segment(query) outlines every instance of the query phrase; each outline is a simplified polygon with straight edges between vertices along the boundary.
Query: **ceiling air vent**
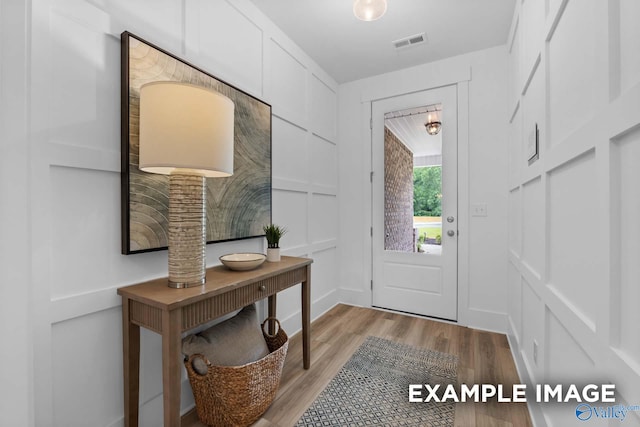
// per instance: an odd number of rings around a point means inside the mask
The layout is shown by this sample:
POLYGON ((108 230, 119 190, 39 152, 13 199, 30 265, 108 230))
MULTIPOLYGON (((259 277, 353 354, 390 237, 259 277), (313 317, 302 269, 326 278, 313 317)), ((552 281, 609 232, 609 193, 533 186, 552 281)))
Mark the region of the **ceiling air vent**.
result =
POLYGON ((426 42, 426 38, 425 33, 422 33, 396 40, 392 42, 396 49, 401 49, 416 45, 421 44, 426 42))

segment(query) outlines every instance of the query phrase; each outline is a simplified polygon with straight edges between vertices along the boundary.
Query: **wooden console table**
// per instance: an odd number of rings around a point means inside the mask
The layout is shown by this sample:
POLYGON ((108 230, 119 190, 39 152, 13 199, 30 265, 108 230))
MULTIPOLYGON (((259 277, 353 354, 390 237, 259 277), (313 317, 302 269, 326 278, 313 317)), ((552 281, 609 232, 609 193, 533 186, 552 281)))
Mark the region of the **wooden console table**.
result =
POLYGON ((276 316, 276 294, 301 282, 302 315, 303 366, 307 370, 310 366, 310 287, 311 259, 292 257, 282 257, 282 261, 275 263, 266 262, 255 270, 242 272, 229 270, 222 265, 207 269, 205 286, 181 289, 168 288, 166 278, 154 280, 121 288, 117 292, 122 297, 124 400, 125 426, 130 427, 138 426, 139 404, 140 326, 162 334, 162 364, 164 419, 164 427, 177 427, 181 425, 180 409, 182 357, 181 350, 181 334, 205 323, 257 301, 268 297, 269 316, 276 316))

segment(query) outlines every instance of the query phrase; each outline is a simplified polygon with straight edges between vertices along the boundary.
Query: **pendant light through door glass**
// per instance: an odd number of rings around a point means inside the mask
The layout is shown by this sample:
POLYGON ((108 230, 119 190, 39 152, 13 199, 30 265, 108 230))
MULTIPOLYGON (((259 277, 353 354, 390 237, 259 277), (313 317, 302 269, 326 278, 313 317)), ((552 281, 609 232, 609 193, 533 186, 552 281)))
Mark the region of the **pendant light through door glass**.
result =
POLYGON ((431 111, 433 112, 428 112, 427 117, 427 121, 425 124, 426 130, 429 135, 436 135, 440 132, 441 128, 441 124, 439 116, 439 111, 431 111))

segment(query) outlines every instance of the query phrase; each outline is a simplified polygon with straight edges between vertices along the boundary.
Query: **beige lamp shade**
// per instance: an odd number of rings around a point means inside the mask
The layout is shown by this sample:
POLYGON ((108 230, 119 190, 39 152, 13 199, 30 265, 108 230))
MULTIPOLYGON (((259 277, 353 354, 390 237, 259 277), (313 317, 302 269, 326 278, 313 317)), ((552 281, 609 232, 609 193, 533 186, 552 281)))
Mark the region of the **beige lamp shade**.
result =
POLYGON ((210 89, 184 83, 163 81, 144 84, 140 90, 139 158, 139 169, 148 172, 168 175, 176 169, 187 169, 209 177, 225 177, 233 174, 234 139, 234 104, 230 99, 210 89))

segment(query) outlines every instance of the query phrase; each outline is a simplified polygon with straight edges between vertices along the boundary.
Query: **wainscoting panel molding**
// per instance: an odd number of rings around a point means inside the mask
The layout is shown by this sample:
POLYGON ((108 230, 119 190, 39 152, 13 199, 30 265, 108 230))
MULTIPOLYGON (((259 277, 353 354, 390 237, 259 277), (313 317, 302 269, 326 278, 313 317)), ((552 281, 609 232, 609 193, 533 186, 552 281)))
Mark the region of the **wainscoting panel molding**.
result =
POLYGON ((544 40, 545 6, 545 2, 535 1, 531 1, 522 3, 522 10, 524 15, 526 15, 526 19, 522 20, 522 47, 521 45, 522 56, 521 60, 523 73, 522 77, 526 79, 521 82, 525 85, 525 91, 527 85, 526 81, 531 81, 531 76, 536 70, 536 64, 540 59, 540 54, 544 40))
POLYGON ((512 108, 519 103, 522 91, 521 62, 522 62, 521 58, 520 23, 519 17, 516 13, 509 40, 509 59, 508 57, 509 72, 508 106, 512 108))
POLYGON ((509 190, 517 190, 521 182, 522 166, 525 150, 523 146, 523 139, 521 138, 523 125, 520 105, 520 101, 515 105, 515 109, 512 114, 509 128, 508 129, 509 158, 508 173, 509 190))
POLYGON ((637 166, 637 161, 640 157, 640 126, 612 142, 611 169, 612 173, 611 198, 611 242, 612 246, 611 257, 611 275, 615 285, 611 292, 611 302, 619 308, 612 317, 611 330, 611 340, 613 345, 626 356, 640 375, 640 342, 637 331, 634 331, 634 325, 640 325, 640 311, 637 306, 640 296, 640 264, 636 261, 640 260, 640 227, 638 221, 640 217, 640 195, 637 185, 640 180, 640 173, 637 166))
MULTIPOLYGON (((306 173, 307 159, 309 155, 308 132, 304 129, 290 123, 277 116, 273 116, 272 121, 272 133, 273 141, 272 154, 273 186, 276 187, 276 180, 285 180, 294 181, 307 178, 306 173), (291 161, 291 158, 299 159, 299 161, 291 161)), ((287 186, 278 181, 279 188, 287 186)), ((300 181, 304 186, 309 184, 305 181, 300 181)))
POLYGON ((112 309, 95 312, 88 315, 52 325, 52 344, 51 355, 53 367, 53 405, 55 410, 50 424, 56 426, 79 426, 82 421, 98 419, 105 425, 121 418, 122 403, 114 397, 121 395, 122 377, 115 374, 121 370, 122 361, 121 348, 121 331, 116 327, 121 321, 121 309, 117 307, 112 309), (71 410, 61 410, 57 409, 67 407, 69 399, 76 402, 84 402, 71 410), (93 396, 89 400, 86 396, 93 396), (73 353, 69 354, 71 348, 73 353))
POLYGON ((311 203, 310 220, 316 226, 310 229, 310 242, 317 242, 332 239, 337 239, 338 233, 337 200, 336 195, 317 194, 313 194, 311 203))
POLYGON ((523 238, 522 262, 526 264, 539 279, 544 271, 544 221, 540 221, 544 216, 544 188, 541 177, 538 177, 522 186, 523 196, 523 212, 527 213, 523 217, 522 231, 523 238))
POLYGON ((516 265, 513 261, 510 261, 508 265, 508 302, 509 312, 510 328, 516 343, 520 344, 522 333, 522 277, 516 265))
POLYGON ((282 189, 278 188, 273 190, 274 205, 273 212, 274 222, 278 224, 286 224, 287 232, 281 240, 283 246, 286 242, 286 247, 293 246, 308 245, 310 242, 307 235, 310 214, 307 208, 307 192, 305 191, 282 189))
POLYGON ((246 16, 232 1, 222 1, 214 2, 203 0, 188 1, 185 8, 184 43, 189 61, 221 79, 230 82, 247 92, 262 98, 263 86, 263 29, 246 16))
POLYGON ((547 45, 549 73, 548 78, 549 91, 550 139, 553 145, 557 145, 578 128, 586 124, 587 120, 596 113, 598 104, 594 97, 593 82, 597 79, 594 75, 596 60, 596 54, 600 56, 593 47, 596 41, 593 29, 593 23, 599 21, 594 14, 594 0, 569 1, 551 39, 547 45), (571 51, 571 55, 566 54, 571 51))
MULTIPOLYGON (((635 405, 640 401, 640 346, 635 329, 640 319, 635 303, 640 299, 639 282, 640 230, 637 224, 640 202, 637 187, 640 177, 636 165, 640 155, 640 55, 638 29, 632 23, 640 19, 640 6, 628 0, 597 1, 553 0, 549 2, 541 25, 540 9, 543 2, 517 2, 510 53, 511 69, 522 75, 530 74, 534 63, 530 60, 539 54, 541 63, 523 96, 509 101, 523 105, 524 117, 523 126, 516 120, 511 121, 509 135, 510 159, 521 157, 510 173, 509 301, 521 293, 522 305, 510 304, 510 339, 521 373, 539 382, 561 383, 606 381, 616 384, 617 402, 635 405), (540 137, 540 159, 530 167, 520 150, 527 145, 532 120, 542 121, 540 137), (537 363, 534 359, 534 339, 537 346, 537 363), (534 103, 535 118, 528 116, 534 103), (545 31, 528 31, 542 25, 545 31), (517 237, 522 232, 522 243, 517 237)), ((529 403, 536 426, 576 426, 580 423, 571 409, 563 405, 539 405, 529 403)), ((630 413, 626 422, 640 424, 638 413, 630 413)))
POLYGON ((312 129, 314 133, 330 141, 335 141, 337 136, 337 111, 329 107, 336 104, 337 98, 336 90, 332 88, 317 76, 312 73, 311 80, 311 114, 315 120, 312 129))
POLYGON ((523 219, 522 204, 522 191, 519 187, 517 187, 509 192, 509 249, 511 254, 519 260, 522 253, 522 237, 523 233, 522 224, 523 219))
POLYGON ((271 39, 269 46, 271 58, 271 87, 270 98, 272 102, 274 113, 304 128, 308 128, 307 116, 308 110, 308 84, 309 74, 307 68, 275 40, 271 39))
POLYGON ((529 374, 533 381, 538 382, 543 382, 543 370, 544 366, 541 352, 542 348, 538 349, 537 360, 534 356, 534 341, 541 344, 544 337, 544 306, 541 298, 538 292, 534 291, 533 286, 524 277, 522 280, 522 301, 521 305, 522 309, 522 337, 521 344, 522 356, 529 367, 529 374))
POLYGON ((597 212, 593 207, 593 189, 596 188, 595 151, 586 154, 552 171, 548 179, 549 203, 547 215, 549 216, 549 240, 548 244, 549 262, 549 282, 591 322, 595 322, 596 313, 598 309, 598 299, 594 297, 594 292, 585 292, 585 289, 597 289, 598 285, 595 281, 597 269, 600 267, 596 250, 576 250, 576 248, 587 248, 593 245, 595 236, 585 231, 598 222, 597 212))
POLYGON ((615 68, 618 73, 615 77, 619 77, 620 81, 619 85, 620 89, 620 93, 624 93, 636 86, 640 83, 640 28, 637 24, 637 17, 640 16, 640 3, 627 0, 615 0, 609 3, 615 6, 617 4, 619 8, 619 13, 613 16, 613 22, 619 22, 619 28, 612 25, 610 33, 612 38, 619 42, 619 63, 615 68))
POLYGON ((333 194, 337 194, 338 177, 337 158, 337 148, 336 143, 314 134, 311 138, 310 152, 311 158, 311 177, 314 185, 329 188, 333 188, 333 194))

